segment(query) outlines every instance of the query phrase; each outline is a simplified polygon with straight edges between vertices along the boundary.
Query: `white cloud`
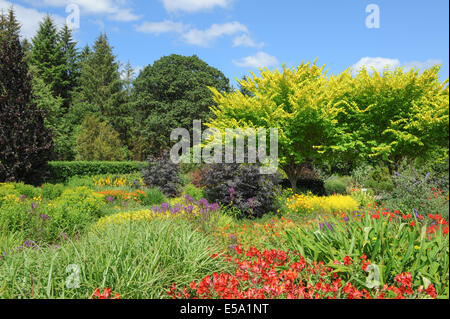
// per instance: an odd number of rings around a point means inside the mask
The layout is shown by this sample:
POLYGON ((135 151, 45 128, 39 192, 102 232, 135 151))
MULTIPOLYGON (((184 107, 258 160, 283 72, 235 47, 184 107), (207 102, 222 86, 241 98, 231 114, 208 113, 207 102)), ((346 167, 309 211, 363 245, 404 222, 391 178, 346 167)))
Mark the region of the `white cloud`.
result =
POLYGON ((40 6, 61 7, 61 8, 65 7, 69 4, 74 4, 79 6, 82 14, 105 14, 111 19, 117 21, 135 21, 140 19, 140 16, 133 13, 131 8, 130 8, 125 5, 129 2, 125 0, 24 0, 34 6, 40 6))
POLYGON ((423 62, 419 61, 405 62, 402 63, 399 59, 395 59, 378 57, 365 57, 360 59, 356 64, 352 66, 353 72, 356 72, 365 66, 370 73, 374 67, 376 71, 382 73, 386 69, 391 70, 397 67, 402 67, 406 70, 409 70, 413 68, 419 69, 421 71, 432 66, 436 64, 441 64, 443 61, 435 59, 430 59, 423 62))
POLYGON ((234 0, 160 0, 163 4, 166 10, 169 12, 183 11, 192 13, 193 12, 203 11, 206 10, 210 10, 216 7, 227 8, 234 0))
MULTIPOLYGON (((31 39, 35 34, 39 27, 39 24, 48 13, 41 12, 35 9, 31 8, 27 8, 17 4, 14 4, 8 1, 0 0, 0 10, 3 10, 5 12, 12 6, 13 6, 17 19, 21 25, 21 35, 27 39, 31 39)), ((65 24, 65 18, 57 15, 51 15, 57 25, 61 26, 65 24)))
POLYGON ((169 21, 171 20, 166 20, 162 22, 144 22, 140 25, 136 27, 136 30, 143 33, 146 33, 158 35, 162 33, 171 33, 169 32, 181 33, 188 27, 183 24, 184 23, 169 21))
POLYGON ((233 36, 239 34, 247 36, 238 40, 238 45, 257 46, 257 45, 248 35, 248 30, 246 26, 238 22, 231 22, 220 24, 212 24, 209 28, 202 30, 195 28, 193 28, 180 22, 175 22, 170 20, 166 20, 161 22, 144 22, 140 25, 134 27, 139 32, 159 35, 163 33, 174 33, 179 34, 182 40, 187 43, 193 45, 204 47, 210 46, 218 39, 225 36, 233 36))
POLYGON ((255 54, 256 55, 246 57, 238 61, 234 60, 233 63, 240 67, 259 68, 266 68, 275 67, 279 65, 279 62, 277 58, 268 54, 264 52, 259 52, 255 54))
POLYGON ((356 64, 352 66, 353 71, 357 71, 364 67, 366 67, 368 71, 371 71, 374 67, 376 71, 381 72, 386 68, 394 68, 400 66, 400 60, 396 59, 385 58, 379 57, 365 57, 361 59, 360 59, 356 64))
POLYGON ((207 47, 215 40, 223 36, 228 36, 233 35, 239 33, 247 33, 248 31, 247 26, 243 25, 238 22, 228 22, 230 23, 218 24, 214 24, 209 28, 205 30, 192 29, 182 35, 182 37, 187 43, 199 46, 207 47))
POLYGON ((240 36, 236 37, 233 41, 233 47, 243 46, 246 47, 250 47, 261 48, 265 45, 264 42, 257 43, 247 34, 243 34, 240 36))
POLYGON ((422 71, 435 65, 438 65, 443 64, 443 61, 438 59, 429 59, 423 62, 419 61, 417 61, 407 62, 402 65, 403 66, 405 70, 409 70, 413 68, 417 69, 421 71, 422 71))

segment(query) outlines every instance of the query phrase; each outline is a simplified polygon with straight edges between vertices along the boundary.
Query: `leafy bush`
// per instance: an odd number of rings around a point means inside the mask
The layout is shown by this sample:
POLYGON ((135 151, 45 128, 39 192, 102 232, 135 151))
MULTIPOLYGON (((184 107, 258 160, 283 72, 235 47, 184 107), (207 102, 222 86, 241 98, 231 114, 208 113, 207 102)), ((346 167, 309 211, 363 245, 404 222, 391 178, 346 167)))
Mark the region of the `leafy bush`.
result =
POLYGON ((52 201, 44 202, 40 200, 28 200, 13 194, 8 195, 2 199, 0 214, 0 228, 1 232, 23 232, 26 238, 41 243, 55 243, 65 237, 69 237, 81 233, 97 219, 103 215, 102 210, 104 203, 104 197, 84 187, 80 187, 73 189, 69 189, 63 192, 60 197, 52 201))
POLYGON ((370 188, 374 190, 377 195, 384 192, 389 192, 393 190, 395 186, 389 173, 388 168, 384 167, 376 167, 369 172, 368 178, 364 181, 363 186, 367 188, 370 188))
POLYGON ((16 198, 17 198, 21 195, 20 194, 14 186, 13 184, 7 183, 0 183, 0 208, 4 200, 6 200, 6 197, 12 196, 16 198))
POLYGON ((62 184, 51 184, 47 183, 43 185, 42 186, 42 196, 44 199, 53 200, 61 196, 65 188, 66 187, 62 184))
POLYGON ((151 188, 144 191, 141 202, 142 205, 147 206, 159 205, 168 201, 166 196, 164 195, 160 189, 155 187, 156 188, 151 188))
POLYGON ((203 181, 205 185, 205 195, 210 202, 216 202, 226 206, 233 206, 241 212, 241 217, 261 217, 267 213, 277 211, 277 195, 280 191, 278 175, 266 175, 260 174, 260 170, 258 165, 250 164, 212 164, 206 172, 203 181))
POLYGON ((349 176, 332 176, 324 182, 324 185, 327 195, 340 194, 345 194, 347 193, 347 189, 351 186, 352 182, 352 178, 349 176))
POLYGON ((49 162, 50 177, 49 181, 54 182, 66 182, 69 178, 77 176, 89 176, 123 174, 128 174, 138 172, 146 165, 144 162, 101 162, 95 161, 91 162, 76 161, 72 162, 49 162))
POLYGON ((183 195, 188 195, 193 198, 193 200, 197 201, 205 197, 204 190, 201 188, 199 188, 190 183, 184 187, 183 195))
POLYGON ((169 154, 166 152, 159 157, 149 157, 148 162, 148 166, 144 169, 142 173, 145 184, 150 187, 157 187, 167 196, 172 197, 176 197, 180 192, 181 180, 180 176, 179 165, 172 163, 169 154))
POLYGON ((42 193, 41 189, 30 185, 27 185, 23 183, 16 183, 18 184, 13 184, 15 188, 20 194, 21 195, 23 195, 30 199, 32 199, 36 197, 39 197, 42 193))
POLYGON ((119 133, 111 127, 105 122, 101 122, 95 117, 91 116, 87 116, 83 121, 80 134, 77 136, 75 150, 76 156, 76 160, 92 161, 96 160, 101 161, 121 161, 125 159, 126 153, 119 136, 119 133))
POLYGON ((424 215, 433 214, 433 215, 440 214, 444 216, 448 221, 449 211, 449 205, 448 192, 446 193, 438 187, 432 177, 432 173, 425 173, 421 171, 415 171, 414 168, 400 170, 402 173, 396 172, 392 178, 397 186, 390 192, 382 194, 386 206, 392 209, 396 209, 406 214, 411 213, 415 210, 424 215))

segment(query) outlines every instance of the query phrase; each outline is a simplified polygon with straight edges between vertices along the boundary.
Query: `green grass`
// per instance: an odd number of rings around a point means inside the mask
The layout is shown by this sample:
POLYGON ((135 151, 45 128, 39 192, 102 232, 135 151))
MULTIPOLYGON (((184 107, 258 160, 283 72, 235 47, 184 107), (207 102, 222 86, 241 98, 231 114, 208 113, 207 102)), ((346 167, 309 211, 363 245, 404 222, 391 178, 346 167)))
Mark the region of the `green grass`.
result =
POLYGON ((221 252, 213 239, 192 229, 188 222, 156 220, 151 223, 135 223, 109 227, 100 233, 92 231, 76 242, 67 242, 59 248, 49 247, 38 250, 27 249, 19 252, 10 249, 3 261, 0 261, 0 298, 89 298, 95 288, 110 287, 124 298, 168 298, 164 294, 173 282, 184 286, 194 280, 198 280, 211 273, 226 270, 226 266, 221 259, 211 259, 209 255, 221 252), (80 269, 80 287, 70 289, 65 285, 72 272, 66 272, 71 264, 80 269))

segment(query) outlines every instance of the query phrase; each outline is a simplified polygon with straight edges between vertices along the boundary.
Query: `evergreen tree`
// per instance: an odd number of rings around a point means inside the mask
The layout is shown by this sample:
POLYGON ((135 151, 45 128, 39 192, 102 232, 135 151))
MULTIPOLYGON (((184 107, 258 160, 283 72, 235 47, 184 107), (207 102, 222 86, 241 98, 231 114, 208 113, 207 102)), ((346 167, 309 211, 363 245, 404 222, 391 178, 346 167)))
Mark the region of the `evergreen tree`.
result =
POLYGON ((101 34, 94 44, 91 52, 85 48, 82 54, 83 61, 81 67, 81 73, 79 81, 79 89, 75 96, 71 111, 74 124, 79 125, 87 115, 94 115, 107 122, 121 135, 122 141, 126 141, 127 139, 130 121, 124 94, 120 71, 120 65, 116 60, 106 34, 101 34))
POLYGON ((32 40, 33 45, 32 50, 31 64, 35 66, 37 74, 49 86, 53 93, 53 96, 58 97, 58 96, 65 97, 66 93, 66 89, 69 84, 67 78, 65 77, 66 69, 66 62, 62 47, 62 42, 60 41, 56 26, 52 19, 48 14, 41 23, 36 35, 32 40))
POLYGON ((67 25, 64 25, 59 35, 61 49, 64 57, 65 65, 66 66, 63 78, 63 83, 65 86, 62 95, 65 101, 65 106, 67 109, 72 100, 72 94, 77 86, 80 73, 79 53, 76 47, 76 43, 73 39, 72 32, 67 25))
POLYGON ((130 97, 132 90, 132 85, 135 78, 135 71, 132 66, 130 62, 131 61, 128 61, 124 68, 123 73, 122 71, 123 77, 123 81, 124 89, 128 97, 129 95, 130 97))
POLYGON ((12 8, 6 16, 0 13, 0 181, 10 182, 21 181, 33 184, 39 184, 42 180, 46 165, 51 155, 52 149, 52 141, 50 133, 44 126, 45 112, 37 108, 33 101, 30 75, 28 71, 28 66, 25 60, 25 54, 19 36, 20 28, 12 8))

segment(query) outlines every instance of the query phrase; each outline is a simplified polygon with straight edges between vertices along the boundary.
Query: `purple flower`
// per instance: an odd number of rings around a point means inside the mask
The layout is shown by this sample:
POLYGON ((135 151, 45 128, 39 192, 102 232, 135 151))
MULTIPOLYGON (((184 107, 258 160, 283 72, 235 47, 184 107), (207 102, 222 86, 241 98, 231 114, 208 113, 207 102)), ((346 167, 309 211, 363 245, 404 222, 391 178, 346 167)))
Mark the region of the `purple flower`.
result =
POLYGON ((105 198, 107 199, 106 200, 110 203, 115 201, 115 198, 110 196, 109 196, 105 198))
POLYGON ((187 203, 191 203, 195 201, 194 200, 191 196, 187 194, 187 195, 184 196, 187 203))
POLYGON ((345 222, 348 222, 349 221, 349 217, 347 216, 345 216, 344 219, 345 222))
POLYGON ((414 207, 414 213, 417 218, 419 218, 419 216, 418 212, 414 207))
POLYGON ((18 246, 18 250, 22 250, 26 248, 38 249, 39 248, 36 244, 36 243, 32 241, 26 240, 19 248, 18 246))
POLYGON ((40 219, 45 220, 50 220, 51 219, 48 215, 44 214, 41 214, 40 217, 40 219))

